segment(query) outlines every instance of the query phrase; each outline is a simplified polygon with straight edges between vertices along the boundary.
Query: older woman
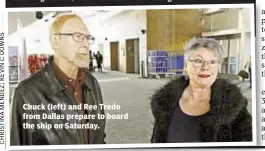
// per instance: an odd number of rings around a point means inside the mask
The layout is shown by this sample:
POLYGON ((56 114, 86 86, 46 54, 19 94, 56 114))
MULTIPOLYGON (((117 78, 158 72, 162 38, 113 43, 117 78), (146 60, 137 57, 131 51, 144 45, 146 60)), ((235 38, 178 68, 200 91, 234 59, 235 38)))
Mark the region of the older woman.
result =
POLYGON ((220 67, 223 53, 222 48, 218 42, 213 39, 203 38, 193 38, 185 45, 185 62, 184 71, 185 75, 168 83, 156 92, 151 98, 151 107, 154 118, 154 126, 151 141, 153 143, 166 143, 189 142, 227 142, 248 141, 252 141, 252 118, 247 109, 247 100, 242 94, 239 88, 224 79, 217 79, 218 72, 220 67))

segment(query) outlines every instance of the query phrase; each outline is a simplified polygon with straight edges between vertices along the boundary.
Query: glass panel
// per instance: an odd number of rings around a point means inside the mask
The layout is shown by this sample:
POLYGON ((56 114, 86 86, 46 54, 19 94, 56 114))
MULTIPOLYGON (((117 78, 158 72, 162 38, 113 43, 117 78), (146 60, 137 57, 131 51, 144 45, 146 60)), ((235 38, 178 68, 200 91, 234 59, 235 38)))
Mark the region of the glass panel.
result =
POLYGON ((235 39, 230 39, 230 63, 229 61, 230 67, 230 74, 237 75, 238 71, 238 57, 239 43, 239 39, 237 38, 235 39))

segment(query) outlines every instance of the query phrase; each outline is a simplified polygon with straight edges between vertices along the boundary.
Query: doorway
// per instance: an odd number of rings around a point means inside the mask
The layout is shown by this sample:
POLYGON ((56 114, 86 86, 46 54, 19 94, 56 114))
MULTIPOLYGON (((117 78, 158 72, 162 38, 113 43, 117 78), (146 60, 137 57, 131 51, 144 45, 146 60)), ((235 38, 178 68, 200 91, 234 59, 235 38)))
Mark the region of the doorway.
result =
POLYGON ((139 74, 140 73, 139 56, 139 38, 134 38, 136 39, 127 39, 126 42, 126 73, 135 73, 139 74))
POLYGON ((219 41, 219 42, 222 46, 224 51, 224 54, 221 69, 221 73, 231 74, 233 75, 237 75, 239 66, 240 56, 240 35, 230 35, 228 36, 216 37, 212 37, 214 38, 219 41))
POLYGON ((119 42, 110 42, 110 53, 111 53, 110 55, 111 59, 110 57, 111 63, 111 70, 115 70, 118 71, 119 69, 119 52, 118 54, 119 50, 119 42))

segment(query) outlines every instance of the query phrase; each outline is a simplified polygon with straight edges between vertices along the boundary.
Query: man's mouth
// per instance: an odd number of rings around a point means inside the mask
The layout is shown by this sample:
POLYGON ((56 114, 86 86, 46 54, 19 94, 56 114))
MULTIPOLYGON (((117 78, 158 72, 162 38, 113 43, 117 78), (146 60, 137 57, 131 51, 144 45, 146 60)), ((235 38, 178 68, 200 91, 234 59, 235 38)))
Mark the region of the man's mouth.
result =
POLYGON ((81 59, 87 59, 88 57, 88 55, 80 54, 76 57, 79 57, 81 59))
POLYGON ((206 74, 199 74, 199 77, 202 78, 207 78, 211 76, 207 74, 206 74))

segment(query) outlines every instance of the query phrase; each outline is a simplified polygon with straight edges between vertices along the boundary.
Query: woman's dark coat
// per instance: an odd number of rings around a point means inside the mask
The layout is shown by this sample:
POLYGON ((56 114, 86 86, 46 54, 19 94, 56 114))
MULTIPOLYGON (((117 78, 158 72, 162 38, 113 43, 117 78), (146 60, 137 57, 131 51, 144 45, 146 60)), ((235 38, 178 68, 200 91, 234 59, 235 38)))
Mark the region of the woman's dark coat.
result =
MULTIPOLYGON (((203 118, 199 120, 200 122, 199 124, 201 129, 200 134, 202 142, 231 142, 248 141, 252 141, 252 117, 247 110, 247 100, 242 94, 240 90, 236 85, 230 84, 227 80, 223 79, 217 79, 214 83, 211 88, 211 92, 210 109, 209 113, 203 118)), ((167 133, 171 118, 172 113, 175 107, 179 105, 178 102, 184 90, 189 84, 189 80, 184 76, 179 78, 168 83, 156 92, 151 98, 151 107, 154 118, 154 123, 153 132, 151 140, 152 143, 166 143, 167 133)))

